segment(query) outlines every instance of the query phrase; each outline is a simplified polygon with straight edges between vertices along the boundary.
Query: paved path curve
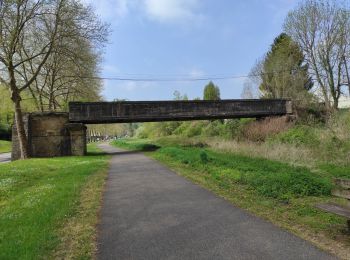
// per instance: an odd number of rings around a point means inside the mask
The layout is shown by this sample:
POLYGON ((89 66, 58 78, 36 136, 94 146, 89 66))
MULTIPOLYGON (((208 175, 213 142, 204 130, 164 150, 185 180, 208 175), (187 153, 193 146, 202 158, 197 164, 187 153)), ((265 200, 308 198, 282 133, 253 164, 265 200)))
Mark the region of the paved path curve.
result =
POLYGON ((10 162, 11 160, 11 153, 0 153, 0 163, 10 162))
POLYGON ((111 165, 102 208, 98 239, 98 259, 265 259, 295 259, 335 259, 328 254, 319 250, 309 243, 269 223, 249 214, 210 192, 188 181, 157 162, 137 152, 124 152, 103 143, 100 147, 107 152, 116 154, 111 158, 111 165))

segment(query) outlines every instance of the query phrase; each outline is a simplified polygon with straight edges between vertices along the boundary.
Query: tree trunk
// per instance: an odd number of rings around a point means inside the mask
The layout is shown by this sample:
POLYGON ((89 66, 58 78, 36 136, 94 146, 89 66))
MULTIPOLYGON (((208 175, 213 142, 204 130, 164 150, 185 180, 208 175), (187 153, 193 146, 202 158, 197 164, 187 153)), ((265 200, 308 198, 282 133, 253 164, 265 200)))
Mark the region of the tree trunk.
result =
POLYGON ((338 110, 339 102, 337 97, 336 99, 334 99, 333 105, 333 109, 336 110, 338 110))
POLYGON ((344 58, 344 63, 346 75, 347 81, 347 83, 349 94, 350 97, 350 75, 349 73, 347 61, 345 57, 344 58))
POLYGON ((25 131, 21 106, 20 101, 21 103, 21 98, 18 92, 13 90, 11 98, 14 104, 15 110, 15 122, 17 131, 18 141, 20 148, 21 155, 21 159, 25 159, 29 158, 28 146, 28 142, 27 137, 25 131))

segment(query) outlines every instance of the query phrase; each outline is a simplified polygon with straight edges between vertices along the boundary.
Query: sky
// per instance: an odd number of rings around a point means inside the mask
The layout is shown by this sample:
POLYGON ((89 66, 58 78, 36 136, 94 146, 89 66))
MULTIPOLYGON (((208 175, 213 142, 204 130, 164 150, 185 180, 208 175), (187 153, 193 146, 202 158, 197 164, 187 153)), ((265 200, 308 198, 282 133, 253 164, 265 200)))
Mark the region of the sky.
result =
MULTIPOLYGON (((243 76, 247 75, 256 62, 260 58, 267 52, 275 37, 282 33, 284 20, 289 11, 296 6, 298 0, 101 0, 97 1, 89 0, 83 0, 93 6, 102 21, 110 23, 111 34, 106 48, 101 66, 101 77, 134 78, 190 79, 220 77, 243 76)), ((164 81, 160 82, 120 81, 104 80, 104 89, 102 95, 107 100, 121 99, 134 100, 172 100, 174 91, 186 94, 191 99, 203 96, 203 89, 208 81, 164 81)), ((231 99, 240 98, 246 77, 212 81, 220 87, 222 99, 231 99)))

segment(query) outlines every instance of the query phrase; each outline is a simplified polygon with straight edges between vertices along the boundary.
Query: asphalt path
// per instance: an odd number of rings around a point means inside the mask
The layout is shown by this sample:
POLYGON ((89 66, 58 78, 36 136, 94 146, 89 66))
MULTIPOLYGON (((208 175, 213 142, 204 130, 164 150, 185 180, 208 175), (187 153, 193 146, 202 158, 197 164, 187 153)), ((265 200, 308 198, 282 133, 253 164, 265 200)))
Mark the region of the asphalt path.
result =
POLYGON ((104 196, 100 223, 98 227, 98 259, 266 259, 281 259, 285 260, 310 259, 334 259, 336 258, 318 249, 308 242, 240 209, 209 191, 194 184, 170 170, 166 167, 138 152, 127 152, 112 147, 107 144, 101 144, 101 148, 108 153, 113 154, 104 196))
POLYGON ((10 162, 11 160, 11 153, 0 153, 0 163, 10 162))

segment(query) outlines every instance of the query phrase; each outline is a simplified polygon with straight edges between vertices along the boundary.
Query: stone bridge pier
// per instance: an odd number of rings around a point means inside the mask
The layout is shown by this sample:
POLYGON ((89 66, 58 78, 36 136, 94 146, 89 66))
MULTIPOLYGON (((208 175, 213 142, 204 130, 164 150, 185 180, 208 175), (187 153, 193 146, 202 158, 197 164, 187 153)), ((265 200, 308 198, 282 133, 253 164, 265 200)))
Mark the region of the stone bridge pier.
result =
MULTIPOLYGON (((69 113, 53 113, 31 113, 24 115, 25 128, 28 139, 29 153, 31 157, 47 157, 70 156, 74 155, 81 156, 86 154, 86 126, 81 123, 69 123, 69 113)), ((16 160, 20 158, 20 153, 17 135, 17 131, 14 125, 12 132, 12 160, 16 160)))

